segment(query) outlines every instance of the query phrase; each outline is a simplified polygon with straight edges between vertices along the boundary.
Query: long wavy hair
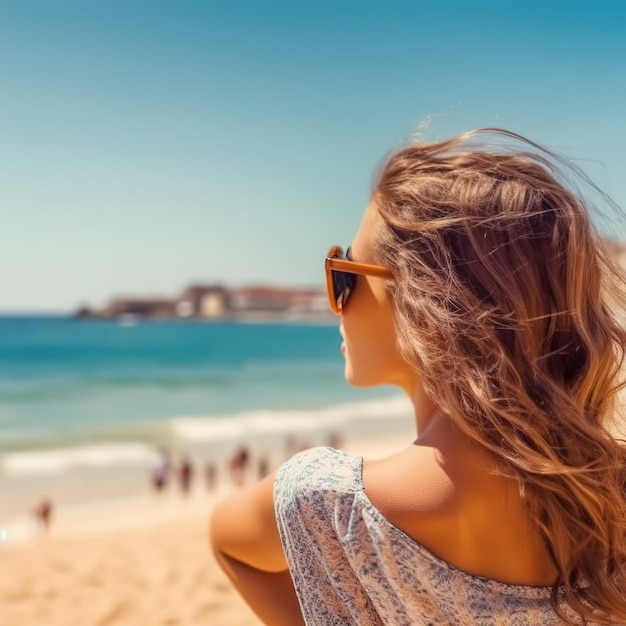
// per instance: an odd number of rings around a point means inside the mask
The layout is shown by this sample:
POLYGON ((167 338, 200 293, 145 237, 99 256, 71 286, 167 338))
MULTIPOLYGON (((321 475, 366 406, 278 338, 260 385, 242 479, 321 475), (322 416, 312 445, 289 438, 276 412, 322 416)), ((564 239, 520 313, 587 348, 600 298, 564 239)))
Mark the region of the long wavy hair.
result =
POLYGON ((468 438, 495 456, 501 472, 517 480, 527 511, 539 528, 559 575, 552 589, 553 606, 562 618, 563 601, 586 623, 626 623, 626 449, 611 430, 620 388, 626 333, 619 321, 619 308, 626 305, 624 277, 593 228, 583 195, 571 185, 571 173, 590 182, 577 168, 523 137, 500 129, 482 129, 444 141, 409 145, 394 152, 382 166, 373 194, 383 221, 375 243, 381 261, 394 272, 389 287, 395 310, 399 349, 420 375, 426 392, 468 438))

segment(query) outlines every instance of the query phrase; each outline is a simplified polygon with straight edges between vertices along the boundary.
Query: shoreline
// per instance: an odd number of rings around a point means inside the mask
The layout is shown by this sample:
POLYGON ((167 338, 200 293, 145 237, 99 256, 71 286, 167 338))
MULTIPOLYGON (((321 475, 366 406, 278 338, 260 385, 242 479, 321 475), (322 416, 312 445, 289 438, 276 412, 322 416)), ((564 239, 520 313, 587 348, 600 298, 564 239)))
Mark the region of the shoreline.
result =
POLYGON ((395 395, 310 409, 248 411, 223 417, 174 418, 164 427, 161 439, 147 440, 88 441, 61 447, 0 451, 0 529, 21 516, 44 498, 51 498, 55 506, 75 505, 91 500, 96 501, 147 495, 150 491, 150 476, 158 460, 158 449, 166 448, 176 466, 186 456, 192 461, 198 481, 204 480, 209 465, 220 475, 227 473, 230 460, 242 447, 248 450, 252 464, 276 466, 299 448, 328 444, 337 435, 346 440, 355 440, 370 437, 383 437, 403 429, 405 424, 412 424, 412 408, 406 396, 395 395))
MULTIPOLYGON (((140 527, 177 520, 201 511, 207 514, 218 499, 236 488, 229 474, 226 455, 221 459, 214 488, 208 489, 202 467, 198 466, 191 491, 185 496, 175 483, 162 493, 156 493, 150 489, 148 467, 118 468, 118 476, 100 485, 94 482, 89 493, 76 493, 66 487, 65 492, 58 488, 49 532, 38 528, 31 508, 36 502, 37 487, 15 503, 11 512, 0 519, 0 531, 3 535, 2 547, 6 549, 42 539, 53 540, 97 532, 106 532, 133 527, 140 527)), ((354 432, 339 431, 333 434, 346 452, 368 458, 384 456, 405 446, 414 438, 414 426, 407 419, 405 428, 396 425, 386 433, 359 434, 354 432)), ((273 447, 248 445, 251 454, 250 463, 245 473, 245 484, 251 484, 258 479, 257 464, 265 457, 268 461, 270 470, 276 469, 289 455, 282 445, 273 447)), ((305 447, 329 445, 328 435, 311 439, 303 438, 300 442, 294 441, 294 452, 305 447)), ((76 485, 75 489, 86 489, 84 485, 76 485)), ((60 476, 60 484, 68 478, 60 476)))

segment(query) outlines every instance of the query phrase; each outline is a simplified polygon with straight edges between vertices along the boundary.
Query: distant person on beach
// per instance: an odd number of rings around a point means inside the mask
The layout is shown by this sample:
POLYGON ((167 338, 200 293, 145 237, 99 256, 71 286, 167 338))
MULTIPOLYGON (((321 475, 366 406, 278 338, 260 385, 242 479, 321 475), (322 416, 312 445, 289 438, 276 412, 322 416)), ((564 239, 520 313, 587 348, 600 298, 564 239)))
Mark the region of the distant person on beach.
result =
POLYGON ((507 131, 486 128, 443 141, 413 143, 397 150, 384 163, 351 248, 332 247, 324 261, 331 309, 339 315, 346 380, 354 386, 396 385, 406 392, 414 405, 416 438, 390 457, 370 461, 329 448, 314 448, 297 454, 262 481, 232 495, 216 507, 211 520, 211 541, 218 561, 249 605, 267 625, 491 625, 626 624, 626 449, 610 430, 623 380, 626 333, 617 318, 626 303, 626 281, 594 229, 581 185, 597 191, 579 170, 534 143, 507 131))
POLYGON ((341 435, 337 432, 331 432, 328 438, 328 447, 333 448, 338 450, 342 449, 343 445, 343 439, 341 435))
POLYGON ((158 493, 164 491, 167 486, 170 476, 171 468, 171 457, 169 451, 165 448, 161 447, 158 451, 156 460, 152 469, 151 478, 153 490, 158 493))
POLYGON ((205 484, 208 491, 214 491, 217 485, 217 481, 218 477, 217 472, 217 468, 216 464, 212 461, 206 461, 204 468, 205 484))
POLYGON ((184 495, 188 495, 191 489, 195 472, 195 467, 191 460, 188 456, 184 456, 181 461, 178 470, 178 478, 181 491, 184 495))
POLYGON ((268 475, 270 471, 270 460, 267 454, 261 454, 258 460, 257 469, 258 467, 258 478, 261 479, 268 475))
POLYGON ((38 528, 45 531, 49 530, 52 520, 54 508, 52 500, 48 497, 44 497, 33 507, 32 511, 33 517, 38 528))
POLYGON ((237 487, 241 487, 244 485, 247 475, 250 459, 250 453, 247 447, 242 446, 236 450, 236 451, 231 458, 229 464, 230 475, 232 483, 237 487))

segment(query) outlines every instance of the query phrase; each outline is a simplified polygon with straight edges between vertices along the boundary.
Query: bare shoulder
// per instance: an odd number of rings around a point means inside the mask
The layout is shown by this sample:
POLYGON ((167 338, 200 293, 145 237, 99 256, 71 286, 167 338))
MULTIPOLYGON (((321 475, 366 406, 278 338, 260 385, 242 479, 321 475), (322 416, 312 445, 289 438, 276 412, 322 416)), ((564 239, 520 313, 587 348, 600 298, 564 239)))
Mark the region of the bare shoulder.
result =
POLYGON ((363 483, 367 497, 388 521, 436 556, 465 572, 512 584, 551 585, 556 575, 548 553, 537 529, 527 515, 516 482, 497 473, 495 462, 487 455, 453 436, 440 441, 421 441, 387 458, 363 463, 363 483))
POLYGON ((432 516, 440 523, 445 516, 456 516, 461 509, 465 509, 472 493, 482 491, 493 475, 489 467, 489 462, 454 429, 448 421, 442 420, 412 444, 392 455, 380 460, 363 462, 363 481, 368 498, 383 512, 395 518, 407 515, 414 519, 424 520, 432 516))
POLYGON ((387 517, 394 523, 403 519, 407 516, 423 519, 433 516, 441 516, 453 510, 458 496, 458 486, 450 475, 446 472, 437 458, 437 451, 429 447, 414 445, 387 458, 363 462, 363 483, 368 499, 387 517))
POLYGON ((459 540, 462 534, 459 527, 461 500, 460 487, 438 462, 436 449, 424 446, 415 445, 381 460, 363 462, 363 485, 368 499, 389 522, 436 556, 462 569, 462 563, 456 559, 460 549, 459 540))

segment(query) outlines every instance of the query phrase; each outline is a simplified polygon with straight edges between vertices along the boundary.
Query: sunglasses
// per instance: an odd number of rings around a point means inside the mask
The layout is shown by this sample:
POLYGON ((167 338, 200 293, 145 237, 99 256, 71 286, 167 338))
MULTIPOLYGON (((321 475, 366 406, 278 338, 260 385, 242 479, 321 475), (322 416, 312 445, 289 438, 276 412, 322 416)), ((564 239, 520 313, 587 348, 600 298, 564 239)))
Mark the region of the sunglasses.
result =
POLYGON ((325 270, 330 309, 335 314, 341 314, 355 288, 357 275, 362 275, 385 278, 389 278, 393 275, 390 270, 381 266, 356 262, 350 259, 350 248, 347 249, 345 256, 341 247, 333 246, 329 251, 325 260, 325 270))

